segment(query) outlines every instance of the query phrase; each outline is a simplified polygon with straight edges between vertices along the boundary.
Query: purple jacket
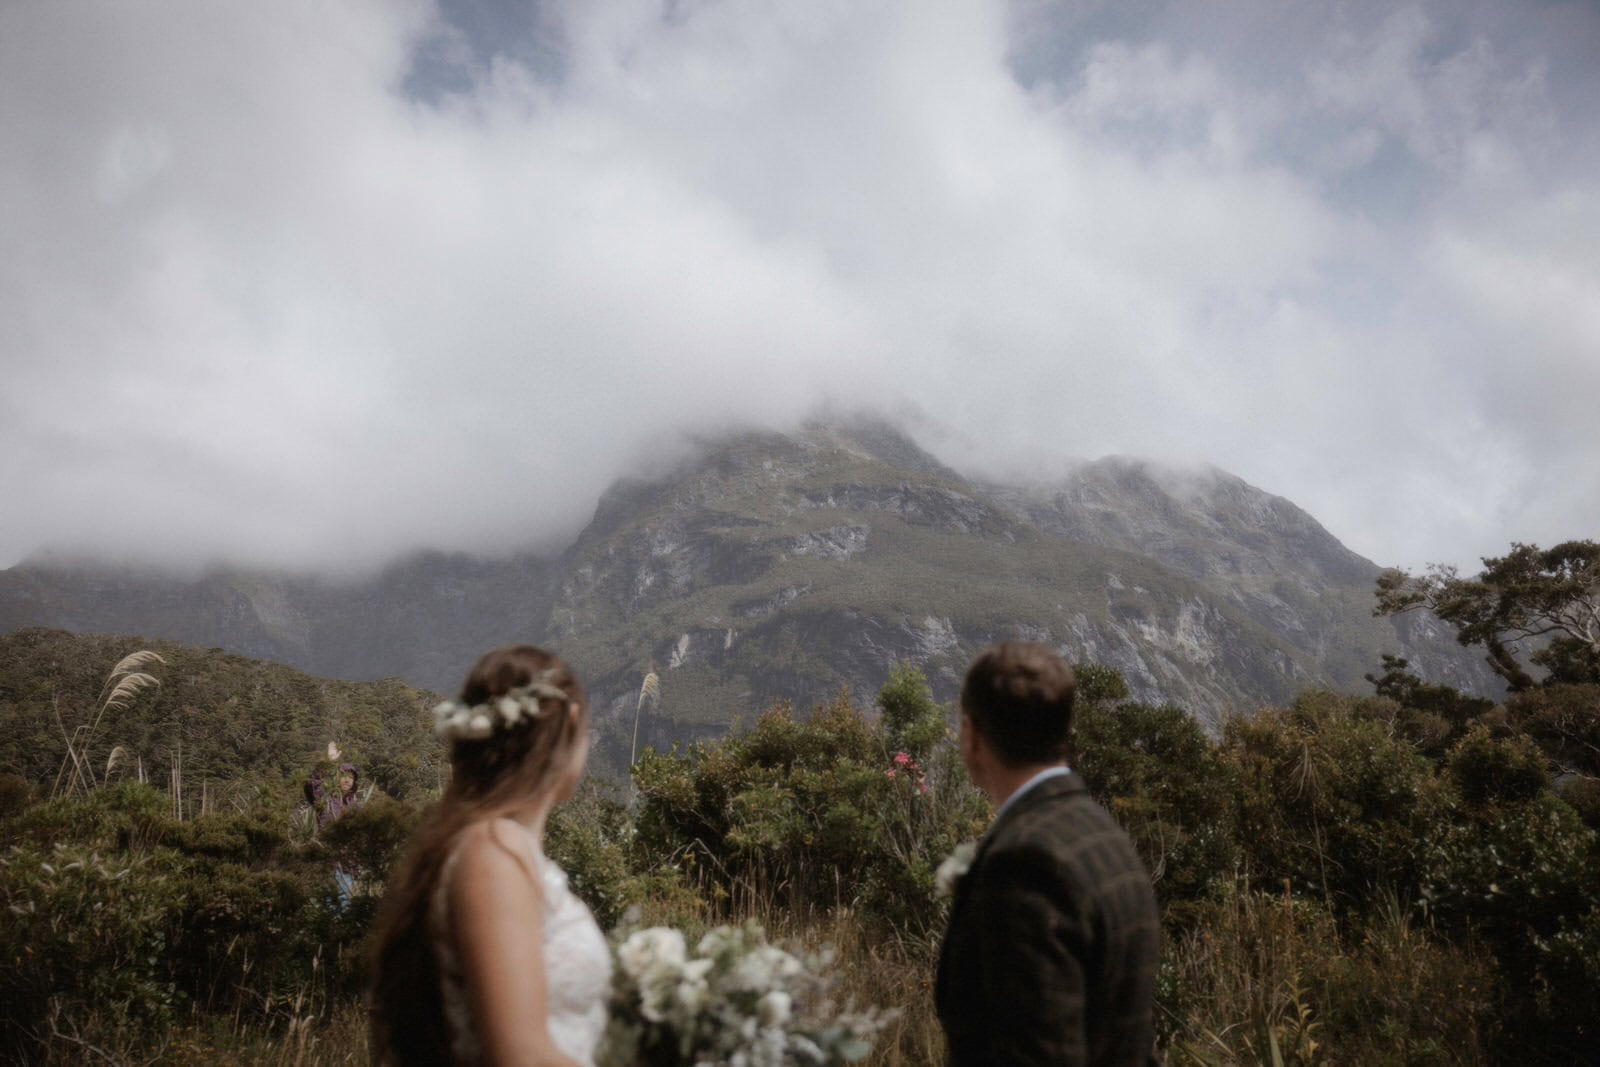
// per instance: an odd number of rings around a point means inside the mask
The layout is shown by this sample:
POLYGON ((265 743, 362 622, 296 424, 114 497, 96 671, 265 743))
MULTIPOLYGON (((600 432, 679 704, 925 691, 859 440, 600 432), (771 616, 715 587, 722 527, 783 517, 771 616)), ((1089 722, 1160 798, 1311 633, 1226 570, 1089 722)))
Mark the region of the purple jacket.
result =
POLYGON ((356 795, 356 789, 359 783, 359 773, 353 763, 340 764, 338 776, 349 774, 352 779, 352 788, 348 794, 338 794, 336 779, 333 792, 329 792, 323 782, 321 768, 315 769, 304 785, 305 797, 317 813, 318 828, 322 829, 361 805, 356 795))

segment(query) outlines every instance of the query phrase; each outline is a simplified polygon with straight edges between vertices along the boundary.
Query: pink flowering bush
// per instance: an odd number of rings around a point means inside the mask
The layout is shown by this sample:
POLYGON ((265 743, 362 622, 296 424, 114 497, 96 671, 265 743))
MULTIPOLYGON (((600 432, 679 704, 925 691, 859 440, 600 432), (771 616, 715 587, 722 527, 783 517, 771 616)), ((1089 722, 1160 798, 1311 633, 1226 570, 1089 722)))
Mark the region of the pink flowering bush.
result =
POLYGON ((748 903, 786 908, 800 914, 825 912, 842 905, 859 910, 878 933, 931 947, 944 918, 934 885, 934 870, 956 845, 980 834, 989 810, 962 773, 953 743, 944 738, 922 758, 896 745, 882 721, 873 722, 843 694, 802 721, 781 704, 765 712, 749 733, 667 754, 647 752, 634 769, 639 793, 636 846, 659 861, 676 865, 709 899, 725 901, 729 909, 748 903))

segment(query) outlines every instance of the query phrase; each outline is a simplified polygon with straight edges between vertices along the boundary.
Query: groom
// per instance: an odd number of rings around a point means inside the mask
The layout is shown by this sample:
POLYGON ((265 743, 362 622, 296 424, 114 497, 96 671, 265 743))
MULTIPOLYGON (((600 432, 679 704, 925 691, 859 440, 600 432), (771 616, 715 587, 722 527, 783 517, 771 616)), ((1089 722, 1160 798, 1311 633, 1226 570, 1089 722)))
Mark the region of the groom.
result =
POLYGON ((1001 1067, 1005 1065, 1126 1065, 1154 1063, 1153 997, 1160 933, 1152 883, 1129 838, 1066 765, 1075 684, 1071 669, 1047 647, 1010 641, 985 650, 970 667, 960 694, 959 749, 971 779, 998 805, 995 819, 956 890, 939 962, 935 1001, 953 1067, 1001 1067))

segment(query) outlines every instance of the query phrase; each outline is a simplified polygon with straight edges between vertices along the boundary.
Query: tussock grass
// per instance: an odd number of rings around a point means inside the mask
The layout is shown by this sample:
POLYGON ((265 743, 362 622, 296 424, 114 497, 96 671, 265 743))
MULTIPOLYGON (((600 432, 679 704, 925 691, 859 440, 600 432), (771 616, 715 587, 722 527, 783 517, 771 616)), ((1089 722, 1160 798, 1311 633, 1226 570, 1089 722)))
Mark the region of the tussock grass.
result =
POLYGON ((1488 1046, 1495 998, 1492 964, 1484 953, 1435 939, 1394 897, 1382 898, 1366 922, 1345 933, 1322 905, 1302 897, 1249 891, 1241 882, 1216 903, 1203 922, 1171 937, 1163 961, 1158 1025, 1169 1037, 1168 1062, 1175 1067, 1190 1064, 1481 1064, 1491 1062, 1488 1046))

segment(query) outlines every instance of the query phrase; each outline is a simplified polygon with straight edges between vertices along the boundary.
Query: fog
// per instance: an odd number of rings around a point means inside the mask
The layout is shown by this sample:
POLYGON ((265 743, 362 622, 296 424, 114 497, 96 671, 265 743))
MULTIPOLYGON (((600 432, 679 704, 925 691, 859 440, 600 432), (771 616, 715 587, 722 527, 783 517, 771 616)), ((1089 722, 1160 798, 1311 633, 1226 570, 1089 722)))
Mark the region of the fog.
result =
POLYGON ((52 2, 0 8, 0 567, 47 549, 178 566, 219 559, 330 571, 370 568, 418 547, 491 554, 559 543, 582 527, 609 482, 723 427, 790 427, 820 410, 872 410, 899 420, 944 462, 981 476, 1037 480, 1104 453, 1221 467, 1303 506, 1352 548, 1382 563, 1475 562, 1517 540, 1545 543, 1600 534, 1600 120, 1595 109, 1600 10, 1587 3, 1336 4, 762 3, 371 3, 52 2))

